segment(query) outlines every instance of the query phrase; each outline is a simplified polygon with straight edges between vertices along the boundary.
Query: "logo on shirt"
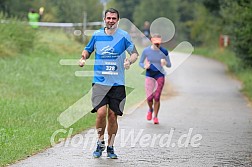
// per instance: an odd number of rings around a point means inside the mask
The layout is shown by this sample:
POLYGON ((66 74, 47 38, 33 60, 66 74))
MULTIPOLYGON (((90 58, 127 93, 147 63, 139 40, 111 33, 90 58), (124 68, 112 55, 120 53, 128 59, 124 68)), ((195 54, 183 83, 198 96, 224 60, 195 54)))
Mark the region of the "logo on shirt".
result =
POLYGON ((113 52, 116 50, 114 48, 108 45, 108 46, 105 47, 101 49, 101 51, 102 53, 100 54, 105 55, 109 54, 112 55, 117 55, 120 53, 113 52))

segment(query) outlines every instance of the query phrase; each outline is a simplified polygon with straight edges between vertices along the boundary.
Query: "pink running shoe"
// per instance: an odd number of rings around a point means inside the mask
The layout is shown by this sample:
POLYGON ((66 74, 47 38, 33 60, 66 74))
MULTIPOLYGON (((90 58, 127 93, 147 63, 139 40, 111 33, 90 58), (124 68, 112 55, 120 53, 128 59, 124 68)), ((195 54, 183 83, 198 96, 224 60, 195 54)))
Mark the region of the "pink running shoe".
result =
POLYGON ((149 122, 152 118, 152 112, 150 111, 148 111, 147 116, 147 120, 149 120, 149 122))
POLYGON ((155 116, 153 120, 154 124, 159 124, 158 118, 156 117, 155 116))

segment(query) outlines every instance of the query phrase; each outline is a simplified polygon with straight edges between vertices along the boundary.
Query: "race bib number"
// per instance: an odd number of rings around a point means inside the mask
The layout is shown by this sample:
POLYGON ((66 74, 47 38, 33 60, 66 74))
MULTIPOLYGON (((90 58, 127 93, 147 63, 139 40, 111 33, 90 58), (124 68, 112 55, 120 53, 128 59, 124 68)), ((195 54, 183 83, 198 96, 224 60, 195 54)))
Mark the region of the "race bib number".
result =
POLYGON ((102 74, 111 75, 118 75, 116 62, 105 62, 105 66, 104 64, 102 70, 103 68, 102 73, 102 74))
POLYGON ((115 71, 116 70, 116 66, 106 66, 106 71, 115 71))

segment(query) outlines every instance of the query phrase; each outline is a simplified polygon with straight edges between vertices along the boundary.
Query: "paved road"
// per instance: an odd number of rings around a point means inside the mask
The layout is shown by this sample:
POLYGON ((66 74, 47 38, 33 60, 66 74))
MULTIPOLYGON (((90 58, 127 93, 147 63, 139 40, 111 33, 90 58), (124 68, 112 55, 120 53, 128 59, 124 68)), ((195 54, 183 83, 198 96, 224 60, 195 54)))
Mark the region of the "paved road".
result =
POLYGON ((120 129, 116 139, 115 151, 119 155, 119 159, 115 160, 107 159, 105 153, 100 159, 95 159, 91 156, 94 149, 95 140, 93 140, 94 133, 94 129, 90 129, 76 136, 67 142, 63 143, 64 146, 59 145, 13 165, 13 167, 26 166, 68 166, 135 166, 185 166, 200 167, 205 166, 210 167, 225 166, 230 167, 237 166, 243 166, 247 167, 252 166, 252 111, 244 97, 239 91, 241 84, 237 81, 226 75, 225 68, 222 64, 212 60, 196 56, 191 56, 188 60, 167 79, 167 83, 173 87, 173 91, 168 91, 162 101, 160 111, 160 124, 156 125, 146 120, 145 116, 147 109, 146 105, 142 105, 132 114, 126 115, 119 120, 120 129))

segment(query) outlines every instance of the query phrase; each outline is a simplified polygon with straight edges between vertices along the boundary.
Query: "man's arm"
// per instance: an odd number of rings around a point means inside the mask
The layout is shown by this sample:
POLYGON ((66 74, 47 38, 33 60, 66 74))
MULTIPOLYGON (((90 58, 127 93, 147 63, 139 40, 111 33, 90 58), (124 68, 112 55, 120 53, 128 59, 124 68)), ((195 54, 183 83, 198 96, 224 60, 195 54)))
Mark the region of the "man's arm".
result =
POLYGON ((131 65, 132 63, 133 65, 134 61, 135 63, 138 57, 138 53, 134 53, 132 54, 131 55, 129 59, 131 65))
POLYGON ((134 45, 133 51, 131 52, 130 59, 129 57, 130 64, 133 64, 137 59, 139 55, 137 49, 136 51, 136 47, 134 45))
POLYGON ((87 60, 90 56, 90 53, 88 51, 84 50, 82 52, 82 56, 80 60, 79 61, 79 66, 82 67, 85 65, 86 58, 87 60))
POLYGON ((90 57, 90 53, 86 50, 83 50, 82 53, 82 58, 86 60, 87 59, 90 57))
POLYGON ((135 47, 135 45, 133 50, 133 52, 132 50, 129 60, 127 57, 124 62, 124 67, 125 69, 129 69, 131 64, 134 64, 132 63, 136 62, 137 59, 139 55, 135 47))

